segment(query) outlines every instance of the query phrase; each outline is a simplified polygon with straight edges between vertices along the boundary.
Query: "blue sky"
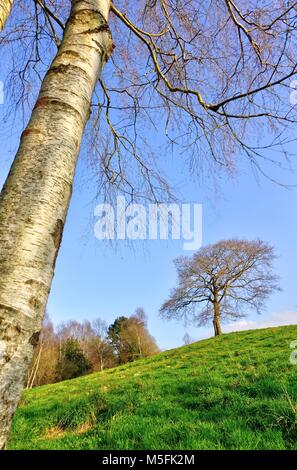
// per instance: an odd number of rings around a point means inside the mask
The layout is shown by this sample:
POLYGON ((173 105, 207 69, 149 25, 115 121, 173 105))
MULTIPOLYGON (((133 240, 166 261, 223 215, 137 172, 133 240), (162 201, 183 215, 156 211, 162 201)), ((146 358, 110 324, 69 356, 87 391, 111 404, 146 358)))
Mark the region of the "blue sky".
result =
MULTIPOLYGON (((143 306, 149 317, 149 329, 162 349, 180 346, 186 330, 195 340, 212 335, 212 328, 196 328, 173 322, 166 322, 159 317, 158 310, 176 283, 176 275, 173 263, 175 257, 185 254, 182 241, 153 241, 137 243, 131 246, 119 241, 116 247, 111 247, 108 242, 96 240, 93 232, 94 186, 87 167, 82 158, 78 167, 73 195, 48 305, 50 315, 55 323, 71 319, 84 320, 100 317, 110 323, 119 315, 131 315, 138 306, 143 306)), ((267 304, 267 310, 260 318, 251 313, 246 320, 225 327, 226 331, 285 323, 297 323, 297 291, 296 280, 297 252, 296 248, 297 234, 296 214, 297 208, 297 190, 280 187, 261 177, 258 182, 248 164, 241 162, 234 178, 221 177, 218 191, 205 178, 203 183, 192 181, 178 168, 170 170, 174 176, 179 175, 179 185, 183 193, 182 203, 194 202, 203 204, 203 244, 212 243, 224 238, 241 237, 249 239, 261 238, 274 245, 279 256, 275 264, 276 272, 280 275, 283 291, 274 295, 267 304)), ((0 129, 1 147, 0 170, 0 186, 3 183, 19 139, 18 121, 13 128, 4 125, 0 129)), ((279 169, 270 167, 269 174, 286 182, 296 182, 296 174, 279 173, 279 169)), ((4 106, 0 106, 0 120, 4 115, 4 106)))

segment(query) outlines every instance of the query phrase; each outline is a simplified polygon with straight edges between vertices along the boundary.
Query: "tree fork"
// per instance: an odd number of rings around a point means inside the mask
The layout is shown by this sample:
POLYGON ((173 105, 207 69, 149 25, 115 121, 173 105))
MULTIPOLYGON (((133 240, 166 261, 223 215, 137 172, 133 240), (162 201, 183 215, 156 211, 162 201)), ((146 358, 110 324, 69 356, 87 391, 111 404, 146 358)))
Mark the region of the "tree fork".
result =
POLYGON ((73 0, 71 12, 58 53, 45 77, 29 123, 21 138, 20 146, 0 196, 0 417, 0 450, 5 448, 12 418, 18 403, 35 348, 37 344, 53 275, 71 195, 76 164, 84 129, 88 119, 92 94, 103 67, 112 51, 113 45, 108 23, 110 0, 73 0))

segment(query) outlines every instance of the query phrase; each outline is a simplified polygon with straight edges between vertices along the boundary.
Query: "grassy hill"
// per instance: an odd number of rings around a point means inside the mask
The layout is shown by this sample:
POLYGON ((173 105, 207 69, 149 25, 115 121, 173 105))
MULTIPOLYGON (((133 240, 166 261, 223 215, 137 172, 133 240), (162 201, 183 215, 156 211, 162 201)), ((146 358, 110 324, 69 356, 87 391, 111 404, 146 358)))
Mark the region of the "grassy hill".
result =
POLYGON ((10 449, 260 449, 297 449, 297 365, 289 364, 290 342, 297 339, 297 325, 228 334, 222 337, 205 340, 120 367, 58 384, 45 386, 25 392, 15 417, 9 445, 10 449))

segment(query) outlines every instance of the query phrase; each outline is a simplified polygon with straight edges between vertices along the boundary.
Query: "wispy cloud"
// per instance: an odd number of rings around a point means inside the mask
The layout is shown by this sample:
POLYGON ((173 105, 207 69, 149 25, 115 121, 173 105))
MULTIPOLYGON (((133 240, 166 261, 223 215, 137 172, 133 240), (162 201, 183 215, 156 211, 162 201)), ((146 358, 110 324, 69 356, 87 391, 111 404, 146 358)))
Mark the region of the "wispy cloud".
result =
POLYGON ((228 324, 224 324, 224 332, 229 332, 245 330, 265 328, 278 326, 287 325, 297 324, 297 311, 279 311, 271 314, 271 315, 263 317, 256 320, 251 320, 245 319, 241 320, 228 324))

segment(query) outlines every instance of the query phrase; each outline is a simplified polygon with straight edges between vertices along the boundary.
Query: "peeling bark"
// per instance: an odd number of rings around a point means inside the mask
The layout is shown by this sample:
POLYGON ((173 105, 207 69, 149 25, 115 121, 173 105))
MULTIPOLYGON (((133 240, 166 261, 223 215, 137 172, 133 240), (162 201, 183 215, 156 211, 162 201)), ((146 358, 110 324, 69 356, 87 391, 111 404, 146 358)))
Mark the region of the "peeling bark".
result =
POLYGON ((55 264, 62 237, 63 229, 71 196, 74 173, 83 133, 88 118, 92 93, 102 69, 112 50, 112 40, 108 26, 109 0, 73 0, 71 12, 60 48, 43 82, 40 93, 27 128, 22 135, 19 149, 0 196, 0 418, 0 449, 5 447, 12 418, 20 397, 38 338, 54 271, 55 264))
POLYGON ((5 24, 10 14, 12 8, 13 2, 13 0, 1 0, 0 3, 0 33, 4 28, 5 24))

